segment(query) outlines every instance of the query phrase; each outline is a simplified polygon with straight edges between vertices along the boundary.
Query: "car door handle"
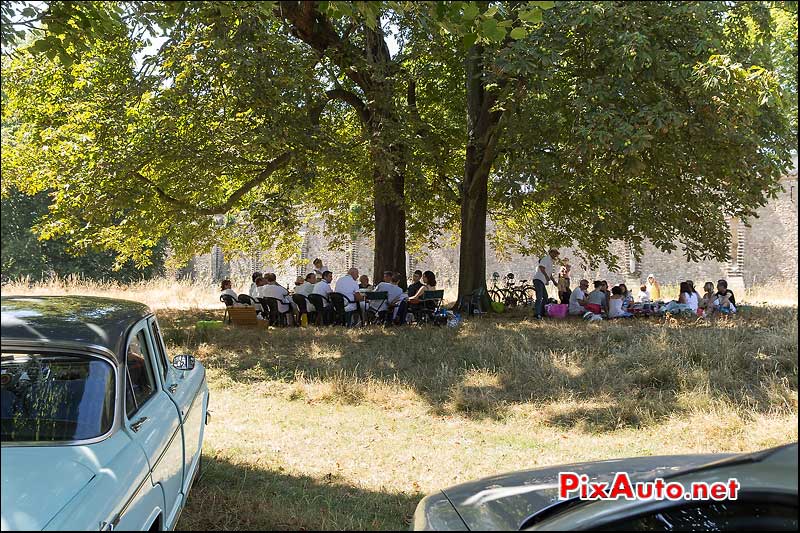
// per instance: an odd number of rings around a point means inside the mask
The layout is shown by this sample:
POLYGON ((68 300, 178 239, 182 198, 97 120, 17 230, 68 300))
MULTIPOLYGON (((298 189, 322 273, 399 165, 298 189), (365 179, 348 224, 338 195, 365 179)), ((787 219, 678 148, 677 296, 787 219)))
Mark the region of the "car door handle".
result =
POLYGON ((177 391, 178 385, 177 383, 174 383, 168 386, 168 391, 172 394, 173 394, 177 391))
POLYGON ((131 428, 134 432, 138 432, 141 427, 148 419, 148 417, 142 417, 135 421, 135 422, 131 423, 131 428))

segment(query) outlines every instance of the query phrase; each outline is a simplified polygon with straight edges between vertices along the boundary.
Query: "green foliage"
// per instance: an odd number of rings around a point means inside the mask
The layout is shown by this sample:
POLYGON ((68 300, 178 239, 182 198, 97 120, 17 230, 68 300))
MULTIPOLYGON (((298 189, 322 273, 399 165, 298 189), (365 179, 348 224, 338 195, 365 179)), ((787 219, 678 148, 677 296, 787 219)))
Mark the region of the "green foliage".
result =
MULTIPOLYGON (((748 218, 779 190, 778 178, 787 170, 795 140, 787 119, 787 99, 774 72, 763 68, 764 50, 751 40, 731 38, 741 21, 727 14, 738 9, 722 3, 688 2, 671 6, 655 3, 564 3, 548 14, 547 23, 530 36, 531 42, 524 52, 496 55, 505 70, 523 79, 523 85, 500 104, 510 109, 491 193, 500 225, 494 242, 527 251, 540 251, 548 245, 577 244, 587 255, 615 261, 607 246, 610 239, 627 239, 638 248, 646 238, 663 250, 674 250, 679 242, 690 259, 728 258, 728 239, 724 216, 748 218), (662 30, 681 26, 680 36, 662 30), (530 185, 524 191, 518 182, 530 185)), ((770 22, 750 15, 746 23, 770 22)))
POLYGON ((375 176, 405 176, 406 238, 411 251, 458 227, 468 138, 464 59, 467 53, 479 53, 483 67, 479 90, 492 95, 493 111, 501 116, 497 145, 484 156, 492 167, 488 212, 499 228, 491 238, 500 251, 536 252, 548 245, 577 245, 592 259, 615 260, 607 245, 611 239, 629 239, 637 251, 646 238, 667 251, 682 243, 692 259, 727 255, 724 215, 748 217, 774 193, 796 141, 797 31, 796 2, 558 2, 322 2, 302 6, 314 10, 311 29, 285 16, 297 3, 171 2, 3 3, 3 45, 17 48, 3 63, 3 190, 13 187, 30 195, 48 191, 53 203, 35 230, 44 238, 69 238, 78 249, 93 246, 115 250, 120 260, 148 264, 151 249, 167 238, 182 259, 220 243, 226 251, 270 248, 282 259, 298 251, 297 227, 319 212, 336 246, 352 233, 374 228, 376 200, 393 193, 375 185, 375 176), (133 61, 159 32, 167 41, 140 65, 133 61), (401 50, 387 61, 380 59, 388 32, 394 33, 401 50), (24 44, 18 17, 36 18, 41 25, 24 44))
POLYGON ((0 202, 0 228, 3 237, 2 254, 2 278, 18 279, 26 276, 32 281, 45 280, 51 273, 63 277, 73 274, 94 280, 111 280, 126 282, 138 279, 149 279, 163 274, 165 247, 164 242, 156 244, 152 264, 141 269, 131 262, 117 266, 115 254, 107 251, 89 250, 76 250, 66 237, 42 241, 37 239, 31 229, 48 210, 49 196, 44 192, 29 196, 10 189, 0 202))
POLYGON ((132 58, 145 44, 126 31, 100 41, 72 64, 24 53, 4 65, 4 90, 8 97, 3 113, 10 130, 3 138, 4 187, 12 184, 31 195, 45 189, 54 190, 52 208, 37 229, 44 239, 68 235, 79 246, 95 245, 117 251, 121 261, 131 260, 147 265, 154 245, 168 238, 178 257, 186 259, 220 241, 228 249, 246 250, 265 247, 296 248, 296 234, 284 229, 298 226, 299 213, 291 208, 291 194, 308 186, 312 177, 303 154, 325 142, 308 134, 309 106, 315 102, 314 83, 300 74, 311 71, 314 61, 276 32, 275 20, 264 18, 258 5, 209 26, 203 3, 185 7, 179 27, 174 29, 159 53, 136 70, 132 58), (214 215, 244 211, 238 224, 217 225, 214 215))

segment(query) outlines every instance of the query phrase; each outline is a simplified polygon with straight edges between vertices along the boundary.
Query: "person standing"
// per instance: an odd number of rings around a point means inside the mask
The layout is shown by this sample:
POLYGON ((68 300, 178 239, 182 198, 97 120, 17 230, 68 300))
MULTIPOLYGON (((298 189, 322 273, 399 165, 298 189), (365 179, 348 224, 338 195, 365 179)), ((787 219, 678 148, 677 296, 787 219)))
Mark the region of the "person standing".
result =
POLYGON ((323 277, 324 272, 329 269, 325 266, 320 258, 315 258, 310 266, 312 272, 315 274, 317 281, 320 281, 323 277))
POLYGON ((660 290, 660 285, 652 273, 647 278, 647 282, 646 287, 652 301, 656 302, 660 301, 662 297, 660 290))
POLYGON ((547 299, 547 294, 546 285, 550 282, 557 286, 558 285, 553 276, 554 265, 557 260, 560 253, 557 249, 551 248, 547 255, 543 256, 539 262, 538 267, 533 277, 533 283, 536 295, 535 314, 535 319, 541 319, 543 315, 545 306, 547 299))
POLYGON ((566 263, 561 266, 558 281, 558 291, 559 299, 561 304, 569 304, 571 292, 570 285, 570 272, 571 268, 569 264, 566 263))

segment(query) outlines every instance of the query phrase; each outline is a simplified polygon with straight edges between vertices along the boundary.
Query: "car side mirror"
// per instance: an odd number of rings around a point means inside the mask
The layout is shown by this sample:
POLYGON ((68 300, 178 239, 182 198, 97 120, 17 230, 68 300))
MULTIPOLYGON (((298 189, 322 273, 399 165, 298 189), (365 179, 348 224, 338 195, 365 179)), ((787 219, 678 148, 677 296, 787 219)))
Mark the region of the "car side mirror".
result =
POLYGON ((175 369, 187 371, 192 370, 195 366, 195 357, 191 355, 186 354, 174 356, 172 364, 175 369))

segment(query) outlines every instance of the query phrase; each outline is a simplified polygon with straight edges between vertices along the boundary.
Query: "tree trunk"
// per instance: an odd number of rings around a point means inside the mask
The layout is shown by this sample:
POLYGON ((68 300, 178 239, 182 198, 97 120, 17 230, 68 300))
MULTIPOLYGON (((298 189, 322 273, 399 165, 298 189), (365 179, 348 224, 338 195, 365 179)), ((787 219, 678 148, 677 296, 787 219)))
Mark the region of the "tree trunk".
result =
MULTIPOLYGON (((486 229, 488 182, 488 172, 480 172, 479 166, 474 163, 474 150, 468 149, 467 154, 464 185, 465 184, 461 207, 461 227, 458 296, 459 300, 470 295, 473 291, 481 287, 486 288, 486 229), (471 188, 475 193, 469 193, 471 188)), ((488 295, 483 304, 485 309, 488 304, 488 295)))
MULTIPOLYGON (((491 110, 497 98, 494 93, 486 90, 483 72, 483 46, 473 45, 469 50, 466 61, 467 123, 468 135, 464 178, 461 199, 461 243, 459 261, 459 276, 458 301, 469 297, 474 290, 486 287, 486 223, 488 203, 488 179, 492 164, 496 156, 496 146, 499 133, 499 123, 503 112, 491 110)), ((488 294, 482 300, 485 309, 489 304, 488 294)))
POLYGON ((406 249, 405 245, 406 215, 405 208, 403 204, 404 194, 404 174, 396 170, 389 175, 380 168, 376 168, 374 176, 374 198, 375 232, 373 278, 376 282, 383 279, 383 272, 387 270, 400 273, 401 279, 400 285, 405 288, 406 282, 406 249), (387 194, 387 190, 391 190, 392 194, 387 194))

